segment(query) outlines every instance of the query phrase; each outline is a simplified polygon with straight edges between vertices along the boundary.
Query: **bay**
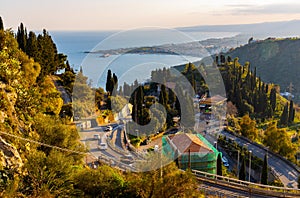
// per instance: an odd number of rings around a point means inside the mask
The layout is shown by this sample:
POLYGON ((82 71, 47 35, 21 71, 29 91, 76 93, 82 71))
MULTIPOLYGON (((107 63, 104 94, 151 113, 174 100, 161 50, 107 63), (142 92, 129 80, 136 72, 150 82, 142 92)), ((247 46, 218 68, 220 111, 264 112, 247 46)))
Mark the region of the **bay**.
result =
POLYGON ((151 71, 160 68, 173 66, 195 61, 202 59, 198 57, 176 55, 158 54, 129 54, 113 55, 103 58, 101 54, 85 53, 86 52, 96 51, 100 49, 113 49, 133 47, 152 46, 166 44, 175 44, 203 40, 211 38, 216 38, 233 37, 239 33, 233 32, 180 32, 174 29, 144 29, 116 32, 108 31, 69 31, 49 32, 57 46, 58 51, 67 55, 71 66, 78 71, 81 65, 84 73, 88 77, 94 87, 97 86, 105 87, 106 73, 109 68, 119 77, 119 85, 123 85, 124 82, 131 84, 136 78, 140 83, 150 78, 151 71))

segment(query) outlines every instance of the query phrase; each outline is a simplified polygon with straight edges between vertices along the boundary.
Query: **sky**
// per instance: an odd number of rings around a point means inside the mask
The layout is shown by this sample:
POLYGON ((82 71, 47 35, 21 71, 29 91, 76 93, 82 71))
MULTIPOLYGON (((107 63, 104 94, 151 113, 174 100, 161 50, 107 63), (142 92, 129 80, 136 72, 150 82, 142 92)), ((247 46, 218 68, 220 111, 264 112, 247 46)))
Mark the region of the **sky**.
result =
POLYGON ((40 0, 0 0, 0 15, 4 22, 5 28, 11 28, 15 30, 22 21, 29 30, 40 30, 44 28, 50 30, 122 30, 145 27, 159 27, 166 28, 196 26, 201 25, 242 24, 277 21, 284 21, 300 19, 300 2, 296 0, 221 0, 215 0, 211 1, 207 0, 52 0, 48 1, 40 0))

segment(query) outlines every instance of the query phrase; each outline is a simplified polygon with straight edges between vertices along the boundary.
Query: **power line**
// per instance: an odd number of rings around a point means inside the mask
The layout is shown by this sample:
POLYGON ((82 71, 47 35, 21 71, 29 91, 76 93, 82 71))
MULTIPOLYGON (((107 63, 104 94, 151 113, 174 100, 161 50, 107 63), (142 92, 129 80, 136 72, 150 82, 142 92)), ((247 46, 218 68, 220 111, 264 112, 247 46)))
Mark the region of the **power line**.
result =
POLYGON ((10 134, 9 133, 0 131, 0 134, 6 135, 12 137, 23 140, 24 141, 25 141, 37 144, 43 146, 56 149, 59 150, 60 150, 73 153, 87 155, 85 154, 89 154, 85 152, 70 150, 72 149, 63 148, 56 146, 51 145, 44 143, 33 140, 26 138, 21 137, 16 135, 10 134))

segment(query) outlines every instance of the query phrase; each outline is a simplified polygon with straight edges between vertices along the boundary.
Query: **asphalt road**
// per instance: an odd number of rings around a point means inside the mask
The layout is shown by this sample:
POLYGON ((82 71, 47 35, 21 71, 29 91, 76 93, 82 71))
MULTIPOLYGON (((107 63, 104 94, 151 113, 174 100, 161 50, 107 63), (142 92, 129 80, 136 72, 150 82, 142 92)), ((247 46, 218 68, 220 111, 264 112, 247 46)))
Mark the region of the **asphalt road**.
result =
MULTIPOLYGON (((288 164, 269 152, 268 154, 268 163, 271 168, 279 178, 281 180, 285 187, 296 188, 297 188, 297 180, 299 175, 297 171, 292 167, 288 164)), ((266 153, 266 151, 255 145, 249 143, 244 140, 234 136, 229 133, 225 131, 222 131, 221 134, 231 138, 236 141, 239 145, 243 145, 249 148, 247 150, 251 150, 253 154, 254 155, 262 159, 264 159, 264 157, 266 153)))
MULTIPOLYGON (((101 150, 98 148, 98 144, 99 140, 95 139, 94 140, 94 135, 99 133, 101 141, 102 140, 106 140, 109 139, 105 137, 107 134, 108 133, 104 131, 105 129, 105 127, 93 127, 95 128, 86 129, 79 132, 81 139, 81 140, 86 146, 89 150, 91 154, 96 158, 94 159, 98 159, 99 155, 101 157, 106 157, 111 159, 115 161, 118 161, 121 155, 121 154, 112 149, 108 145, 107 150, 101 150)), ((113 129, 116 130, 116 129, 117 128, 113 129)))
POLYGON ((107 127, 101 127, 101 126, 83 130, 79 132, 81 139, 81 140, 86 146, 89 150, 89 153, 94 157, 85 163, 89 164, 99 159, 107 164, 112 166, 116 166, 121 169, 124 170, 130 170, 134 171, 134 163, 128 164, 121 162, 121 158, 127 154, 128 154, 128 151, 124 150, 122 146, 121 139, 121 134, 123 126, 124 125, 116 125, 118 126, 114 126, 113 130, 110 132, 106 132, 105 129, 107 127), (107 149, 105 150, 100 150, 98 147, 99 141, 103 141, 107 142, 107 149), (95 139, 93 135, 97 134, 100 136, 99 140, 95 139), (111 139, 114 135, 115 137, 111 139))
MULTIPOLYGON (((80 132, 81 140, 89 148, 90 152, 97 160, 99 156, 115 161, 115 162, 120 163, 120 157, 127 153, 122 146, 122 142, 121 133, 123 125, 120 125, 113 128, 113 132, 115 136, 111 145, 115 147, 115 148, 108 147, 108 149, 104 151, 98 149, 98 140, 94 140, 94 134, 99 134, 101 138, 107 135, 105 131, 104 132, 105 127, 97 127, 85 130, 80 132)), ((297 180, 299 175, 297 171, 292 167, 288 164, 270 153, 268 155, 268 161, 269 165, 274 172, 279 178, 281 180, 285 187, 297 188, 297 180)), ((250 149, 253 155, 263 159, 265 154, 266 154, 265 150, 264 150, 257 146, 249 143, 244 140, 237 137, 225 131, 221 131, 216 133, 210 133, 206 136, 207 140, 213 144, 214 141, 216 141, 217 135, 221 134, 234 140, 240 145, 247 146, 249 151, 250 149)))

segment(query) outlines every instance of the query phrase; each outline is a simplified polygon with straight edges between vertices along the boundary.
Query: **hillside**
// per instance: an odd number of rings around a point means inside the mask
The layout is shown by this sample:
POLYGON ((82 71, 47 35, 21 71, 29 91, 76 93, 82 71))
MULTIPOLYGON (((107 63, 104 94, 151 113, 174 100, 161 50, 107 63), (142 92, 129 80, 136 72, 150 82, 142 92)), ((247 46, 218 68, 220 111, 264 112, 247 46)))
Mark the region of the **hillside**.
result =
POLYGON ((294 39, 290 38, 286 39, 274 39, 270 38, 262 41, 256 41, 252 43, 239 47, 230 52, 226 54, 232 57, 232 58, 239 57, 239 62, 243 63, 250 62, 252 68, 256 67, 257 76, 261 77, 262 80, 268 83, 272 83, 280 85, 281 89, 281 92, 288 91, 288 87, 291 82, 294 86, 293 92, 292 92, 295 96, 294 100, 298 103, 300 102, 300 89, 297 88, 300 86, 300 82, 298 79, 300 71, 299 61, 300 59, 300 39, 294 39))
POLYGON ((189 27, 185 27, 177 28, 178 30, 183 31, 195 32, 199 31, 208 32, 237 32, 262 38, 270 36, 282 37, 286 37, 298 35, 300 34, 299 24, 300 26, 300 20, 291 20, 289 21, 266 22, 260 23, 245 24, 219 25, 206 25, 189 27))

